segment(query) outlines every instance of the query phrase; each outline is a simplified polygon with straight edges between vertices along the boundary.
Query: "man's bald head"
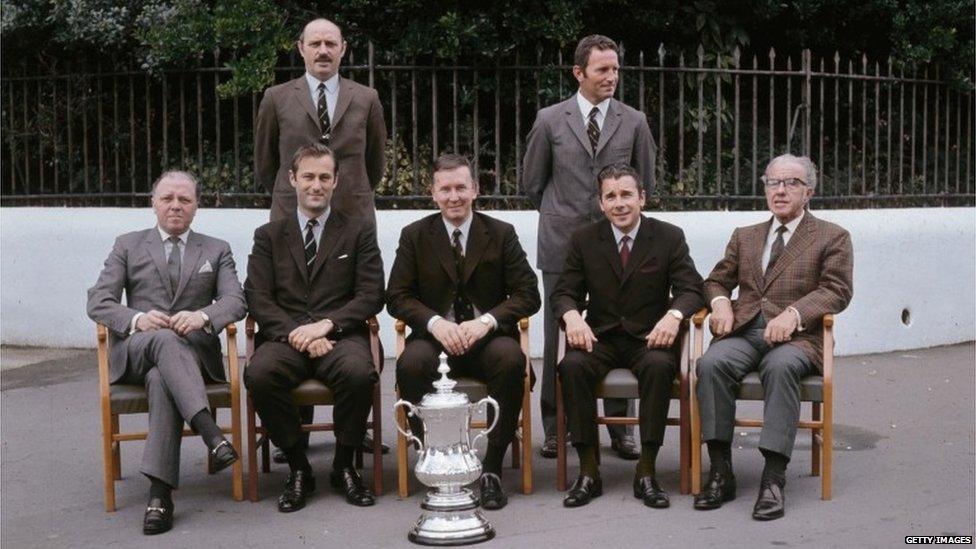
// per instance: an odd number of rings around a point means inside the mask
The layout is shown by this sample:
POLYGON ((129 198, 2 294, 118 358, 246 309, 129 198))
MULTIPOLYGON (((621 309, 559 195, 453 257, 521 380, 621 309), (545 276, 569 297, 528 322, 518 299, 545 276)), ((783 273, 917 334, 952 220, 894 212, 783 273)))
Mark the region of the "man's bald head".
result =
POLYGON ((340 27, 332 21, 325 18, 318 18, 308 22, 304 27, 298 38, 299 43, 303 42, 305 35, 309 32, 310 28, 317 28, 321 26, 334 29, 338 33, 341 39, 342 32, 340 27))
POLYGON ((313 20, 306 24, 300 36, 297 44, 299 52, 303 58, 307 72, 320 81, 325 81, 336 75, 346 50, 346 44, 343 39, 341 30, 336 24, 329 20, 320 18, 313 20))

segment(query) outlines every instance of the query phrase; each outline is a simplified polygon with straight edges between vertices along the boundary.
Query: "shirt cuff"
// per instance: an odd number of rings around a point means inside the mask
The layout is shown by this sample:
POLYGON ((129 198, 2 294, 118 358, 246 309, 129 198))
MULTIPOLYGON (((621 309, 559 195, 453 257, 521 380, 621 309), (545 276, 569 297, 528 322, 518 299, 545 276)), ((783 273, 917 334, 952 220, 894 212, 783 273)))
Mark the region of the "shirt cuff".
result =
POLYGON ((730 298, 729 298, 725 296, 717 296, 710 301, 710 306, 713 307, 717 300, 725 300, 731 302, 730 298))
POLYGON ((790 306, 786 308, 793 313, 796 319, 797 325, 796 331, 803 332, 804 330, 802 318, 798 310, 794 306, 790 306))
POLYGON ((130 324, 129 336, 137 332, 137 323, 139 318, 145 313, 141 312, 137 312, 133 317, 130 324))
POLYGON ((436 315, 436 314, 428 321, 427 326, 427 331, 432 333, 432 329, 435 323, 443 318, 441 315, 436 315))
POLYGON ((676 317, 679 321, 684 320, 684 315, 680 310, 676 309, 670 309, 665 313, 676 317), (676 315, 672 313, 677 313, 676 315))
POLYGON ((489 313, 485 313, 484 317, 485 316, 490 319, 492 326, 491 325, 492 330, 496 330, 498 328, 498 324, 497 320, 493 315, 489 313))

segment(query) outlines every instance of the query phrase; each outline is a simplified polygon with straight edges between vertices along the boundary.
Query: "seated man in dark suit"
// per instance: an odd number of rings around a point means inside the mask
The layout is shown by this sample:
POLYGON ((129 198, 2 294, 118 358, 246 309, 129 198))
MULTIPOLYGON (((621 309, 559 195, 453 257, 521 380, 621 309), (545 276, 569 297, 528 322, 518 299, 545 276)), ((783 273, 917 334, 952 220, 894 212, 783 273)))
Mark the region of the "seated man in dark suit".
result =
POLYGON ((553 313, 564 323, 569 349, 558 366, 569 429, 580 460, 580 474, 564 500, 565 507, 581 507, 603 492, 597 462, 598 440, 595 387, 611 368, 628 367, 638 379, 641 452, 634 481, 634 495, 653 508, 669 507, 669 499, 655 479, 655 460, 663 439, 677 359, 673 346, 682 320, 703 306, 702 281, 689 254, 684 235, 680 228, 640 214, 646 198, 638 182, 641 176, 631 167, 620 163, 605 167, 598 176, 600 208, 607 218, 577 230, 572 237, 565 267, 552 296, 553 313), (589 316, 584 320, 581 314, 585 308, 589 316))
POLYGON ((114 383, 146 385, 149 409, 149 427, 140 471, 150 479, 150 497, 143 523, 143 534, 158 534, 171 529, 174 507, 170 492, 178 486, 183 423, 188 423, 201 437, 213 456, 214 469, 224 469, 239 458, 235 450, 223 436, 211 415, 204 382, 225 381, 218 332, 245 316, 245 304, 229 243, 189 230, 198 206, 199 187, 195 178, 187 172, 171 171, 164 173, 153 186, 151 200, 157 219, 156 227, 119 236, 95 285, 88 291, 88 317, 108 327, 111 335, 110 382, 114 383), (120 301, 124 290, 126 303, 120 301))
POLYGON ((315 490, 315 480, 301 440, 300 416, 290 392, 307 378, 316 378, 336 393, 333 414, 337 444, 330 481, 354 506, 374 505, 374 497, 353 466, 354 451, 362 445, 374 384, 378 381, 369 347, 367 320, 381 310, 383 302, 383 267, 372 223, 348 216, 330 209, 331 196, 338 183, 336 159, 332 151, 319 143, 300 146, 293 157, 290 179, 299 203, 294 216, 265 224, 256 230, 244 289, 249 308, 265 341, 255 351, 243 375, 255 407, 273 443, 284 451, 291 471, 285 489, 278 501, 279 512, 292 512, 304 507, 308 495, 315 490))
MULTIPOLYGON (((388 312, 411 326, 412 333, 397 363, 397 381, 403 398, 415 403, 432 390, 432 382, 437 378, 438 356, 443 350, 447 352, 453 373, 469 375, 486 381, 489 395, 498 401, 500 409, 497 427, 489 434, 483 474, 479 482, 481 505, 487 509, 501 509, 508 501, 500 483, 503 457, 516 432, 524 391, 525 357, 520 348, 515 326, 521 318, 532 315, 540 306, 537 277, 528 263, 513 226, 472 210, 478 187, 472 176, 471 163, 464 157, 447 153, 436 159, 431 193, 441 211, 403 228, 387 290, 388 312)), ((423 433, 419 422, 411 418, 413 433, 423 433)))
POLYGON ((764 420, 758 448, 766 461, 752 518, 767 521, 783 517, 785 473, 793 448, 800 411, 800 380, 821 370, 823 347, 821 324, 822 315, 843 311, 852 298, 853 253, 850 235, 845 229, 815 217, 805 209, 816 188, 817 169, 810 159, 786 154, 771 160, 762 178, 771 217, 762 223, 734 229, 724 257, 715 267, 703 285, 712 309, 709 325, 716 339, 698 362, 698 383, 696 387, 702 423, 702 438, 706 441, 710 462, 709 480, 695 499, 694 508, 701 510, 715 509, 735 497, 736 487, 731 464, 731 445, 735 416, 735 397, 741 379, 751 371, 758 371, 764 390, 764 420), (731 302, 731 294, 738 286, 738 298, 731 302))

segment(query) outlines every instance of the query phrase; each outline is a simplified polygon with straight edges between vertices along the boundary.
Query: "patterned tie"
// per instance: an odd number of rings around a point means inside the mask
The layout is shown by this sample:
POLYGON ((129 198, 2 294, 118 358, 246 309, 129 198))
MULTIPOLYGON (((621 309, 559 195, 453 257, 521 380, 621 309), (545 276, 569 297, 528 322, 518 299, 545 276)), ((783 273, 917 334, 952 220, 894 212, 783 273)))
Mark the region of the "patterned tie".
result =
POLYGON ((629 260, 630 250, 631 252, 629 243, 631 239, 627 234, 621 238, 620 259, 623 267, 626 268, 629 260))
POLYGON ((776 230, 777 236, 772 245, 769 258, 765 273, 769 273, 782 253, 785 246, 784 235, 787 230, 786 226, 782 225, 776 230))
POLYGON ((474 313, 473 306, 464 291, 463 282, 464 252, 460 238, 462 234, 460 230, 456 228, 452 234, 452 246, 457 274, 458 279, 455 296, 454 307, 454 319, 457 324, 474 318, 474 313))
POLYGON ((326 88, 324 83, 319 83, 318 90, 317 111, 321 129, 321 134, 319 139, 322 144, 328 145, 331 138, 331 123, 328 111, 328 105, 326 93, 326 88))
POLYGON ((592 149, 595 155, 600 136, 600 129, 597 123, 597 116, 600 112, 597 107, 593 107, 588 116, 587 133, 592 149))
POLYGON ((171 236, 167 239, 173 244, 168 259, 168 268, 171 287, 174 296, 178 288, 180 277, 181 266, 182 260, 179 247, 180 241, 179 237, 175 236, 171 236))
POLYGON ((317 248, 314 233, 314 227, 316 227, 319 222, 315 219, 310 219, 307 223, 304 244, 307 272, 311 275, 312 265, 316 256, 317 248))

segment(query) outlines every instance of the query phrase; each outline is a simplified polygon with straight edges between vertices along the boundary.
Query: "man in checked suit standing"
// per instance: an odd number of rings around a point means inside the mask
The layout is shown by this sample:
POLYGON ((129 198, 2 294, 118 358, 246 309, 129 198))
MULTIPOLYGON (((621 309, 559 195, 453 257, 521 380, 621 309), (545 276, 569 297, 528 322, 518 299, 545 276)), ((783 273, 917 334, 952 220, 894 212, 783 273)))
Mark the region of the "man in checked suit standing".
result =
MULTIPOLYGON (((639 186, 649 196, 654 186, 655 162, 655 145, 645 115, 613 98, 618 81, 618 48, 614 41, 603 35, 589 35, 580 40, 575 51, 573 73, 579 84, 578 93, 564 101, 540 110, 528 137, 523 167, 523 185, 525 194, 539 210, 537 266, 543 273, 544 303, 544 346, 543 377, 540 405, 546 439, 540 453, 549 459, 556 456, 555 433, 555 374, 558 331, 557 320, 549 305, 552 293, 563 269, 570 237, 576 229, 603 218, 599 208, 597 176, 602 168, 614 162, 633 166, 640 175, 639 186)), ((632 427, 608 426, 614 448, 624 459, 637 459, 639 454, 631 435, 632 427)), ((603 406, 608 416, 633 415, 633 405, 622 399, 606 399, 603 406)))
POLYGON ((150 479, 150 497, 143 523, 144 535, 160 534, 172 528, 173 513, 172 490, 178 487, 183 423, 189 423, 208 447, 216 470, 224 469, 239 458, 235 450, 222 435, 211 414, 205 388, 205 381, 225 381, 218 334, 224 327, 245 317, 245 304, 229 243, 189 230, 197 209, 199 189, 196 179, 188 172, 168 171, 155 182, 152 191, 152 205, 157 218, 156 227, 119 236, 96 283, 88 290, 88 317, 108 327, 110 334, 110 383, 146 385, 149 408, 149 427, 140 471, 150 479), (127 303, 120 302, 124 290, 127 303))
POLYGON ((757 370, 764 388, 764 416, 759 448, 765 459, 759 494, 752 516, 757 520, 770 520, 783 517, 785 473, 793 448, 800 411, 800 379, 822 369, 823 339, 820 327, 822 315, 839 313, 846 308, 852 297, 853 250, 849 232, 834 224, 817 218, 805 209, 817 186, 816 167, 809 158, 786 154, 773 159, 762 177, 771 219, 760 224, 734 229, 725 254, 704 283, 706 298, 711 300, 710 328, 716 339, 698 363, 697 393, 702 423, 702 436, 707 445, 710 463, 709 480, 695 499, 694 508, 702 510, 714 509, 735 497, 736 486, 730 461, 737 387, 744 375, 757 370), (738 299, 731 301, 731 292, 738 286, 738 299))

